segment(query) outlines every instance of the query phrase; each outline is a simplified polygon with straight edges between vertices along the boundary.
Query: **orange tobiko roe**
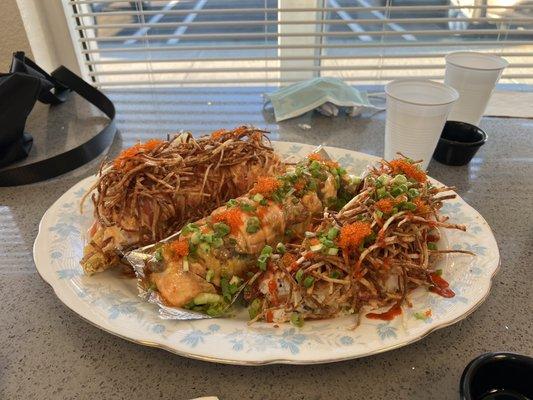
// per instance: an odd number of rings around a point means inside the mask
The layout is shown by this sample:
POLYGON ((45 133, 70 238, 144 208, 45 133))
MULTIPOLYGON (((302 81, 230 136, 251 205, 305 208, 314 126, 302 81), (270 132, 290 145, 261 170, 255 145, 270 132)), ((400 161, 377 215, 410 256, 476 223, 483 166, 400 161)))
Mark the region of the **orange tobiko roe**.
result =
POLYGON ((393 173, 397 174, 402 172, 409 177, 421 183, 425 182, 427 179, 425 172, 415 165, 406 160, 401 159, 397 160, 393 160, 388 163, 393 168, 393 173))
POLYGON ((115 160, 113 164, 115 168, 120 169, 124 167, 127 160, 135 156, 140 153, 154 150, 155 149, 160 146, 164 142, 161 140, 155 139, 151 139, 144 143, 139 143, 127 149, 123 150, 115 160))
POLYGON ((185 239, 180 239, 171 243, 171 248, 176 256, 183 257, 189 254, 189 248, 188 241, 185 239))
POLYGON ((325 160, 320 154, 316 153, 311 153, 306 157, 310 160, 322 162, 325 165, 331 168, 339 168, 339 163, 335 161, 329 160, 325 160))
POLYGON ((233 234, 237 233, 240 227, 243 223, 243 213, 240 209, 236 208, 230 208, 226 210, 213 215, 212 220, 213 223, 222 222, 226 223, 230 228, 230 232, 233 234))
POLYGON ((391 199, 381 199, 375 203, 375 206, 381 211, 385 213, 389 213, 393 211, 392 210, 394 206, 394 201, 391 199))
POLYGON ((417 213, 422 214, 426 214, 430 212, 431 212, 431 210, 427 203, 422 200, 422 199, 418 197, 412 200, 412 201, 416 206, 417 207, 416 209, 417 213))
POLYGON ((225 129, 220 129, 211 133, 211 137, 216 140, 220 139, 223 135, 227 133, 227 130, 225 129))
POLYGON ((295 270, 298 268, 297 259, 295 256, 289 253, 285 253, 282 257, 282 262, 286 269, 290 272, 295 270))
POLYGON ((281 184, 276 178, 272 177, 259 177, 253 187, 250 191, 251 194, 261 194, 265 196, 269 196, 281 186, 281 184))
POLYGON ((338 243, 342 249, 351 249, 356 248, 362 243, 364 239, 372 233, 371 226, 369 222, 357 221, 351 224, 346 225, 341 228, 340 235, 338 243))
POLYGON ((317 153, 312 153, 307 156, 308 159, 316 161, 323 161, 323 159, 321 155, 317 153))
POLYGON ((298 179, 293 186, 295 190, 299 191, 304 189, 306 185, 306 182, 302 179, 298 179))

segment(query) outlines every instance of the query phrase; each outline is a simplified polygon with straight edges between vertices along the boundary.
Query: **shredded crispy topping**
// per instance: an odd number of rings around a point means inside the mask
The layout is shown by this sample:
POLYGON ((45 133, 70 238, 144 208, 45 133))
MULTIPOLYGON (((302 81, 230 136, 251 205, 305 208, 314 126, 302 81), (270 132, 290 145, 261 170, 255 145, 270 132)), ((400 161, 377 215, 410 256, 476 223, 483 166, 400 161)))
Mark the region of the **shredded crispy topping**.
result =
POLYGON ((421 183, 425 182, 427 179, 425 172, 421 170, 421 169, 418 165, 410 163, 410 162, 404 159, 396 159, 398 160, 393 160, 389 162, 389 164, 393 170, 393 173, 397 174, 399 173, 403 173, 407 176, 421 183))
POLYGON ((258 177, 280 172, 283 166, 279 158, 268 144, 265 131, 245 126, 230 130, 219 130, 208 136, 196 139, 189 133, 178 135, 169 140, 152 139, 144 143, 139 143, 123 151, 114 161, 102 164, 96 182, 82 200, 82 207, 86 198, 90 197, 94 205, 94 217, 100 230, 113 226, 118 227, 127 237, 127 243, 106 244, 105 248, 97 242, 97 229, 81 265, 97 253, 103 253, 105 259, 115 259, 118 249, 125 250, 146 245, 162 239, 175 232, 187 222, 203 218, 230 199, 235 198, 247 192, 258 177))

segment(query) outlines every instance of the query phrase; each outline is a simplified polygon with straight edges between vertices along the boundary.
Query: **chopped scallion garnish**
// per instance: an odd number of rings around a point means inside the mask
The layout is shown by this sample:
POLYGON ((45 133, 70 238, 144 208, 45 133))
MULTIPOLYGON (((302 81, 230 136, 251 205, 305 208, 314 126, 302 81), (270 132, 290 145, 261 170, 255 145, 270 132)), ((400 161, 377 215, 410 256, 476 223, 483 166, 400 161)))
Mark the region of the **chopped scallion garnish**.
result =
POLYGON ((315 279, 311 276, 308 276, 304 279, 303 284, 306 288, 310 288, 313 284, 315 279))

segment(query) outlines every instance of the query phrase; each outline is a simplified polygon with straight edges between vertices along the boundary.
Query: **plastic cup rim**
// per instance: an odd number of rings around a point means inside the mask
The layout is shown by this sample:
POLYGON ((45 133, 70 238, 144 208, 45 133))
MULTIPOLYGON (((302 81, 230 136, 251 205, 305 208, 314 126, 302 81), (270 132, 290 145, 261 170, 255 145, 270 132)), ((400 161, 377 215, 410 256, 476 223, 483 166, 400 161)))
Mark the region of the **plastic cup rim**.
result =
POLYGON ((496 71, 505 69, 509 64, 509 62, 503 58, 496 55, 479 52, 467 51, 457 51, 446 54, 445 59, 446 63, 457 67, 466 69, 482 71, 496 71), (474 55, 492 59, 492 60, 500 62, 502 65, 498 67, 474 67, 451 61, 451 57, 455 55, 474 55))
POLYGON ((459 99, 459 94, 456 89, 446 84, 426 79, 415 79, 406 78, 394 80, 386 84, 384 89, 387 96, 388 96, 403 103, 415 105, 426 106, 430 107, 437 106, 441 106, 451 104, 459 99), (406 100, 393 95, 390 92, 390 87, 395 84, 399 84, 402 83, 416 83, 431 84, 440 87, 449 91, 453 98, 452 100, 446 102, 438 103, 431 103, 415 102, 406 100))

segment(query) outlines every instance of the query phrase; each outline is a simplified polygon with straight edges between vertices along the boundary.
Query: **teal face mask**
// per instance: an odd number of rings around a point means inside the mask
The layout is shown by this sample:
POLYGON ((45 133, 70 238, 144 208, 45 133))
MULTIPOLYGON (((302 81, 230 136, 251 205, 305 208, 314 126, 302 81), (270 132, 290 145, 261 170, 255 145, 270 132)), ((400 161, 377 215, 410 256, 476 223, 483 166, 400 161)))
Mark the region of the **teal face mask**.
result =
POLYGON ((296 83, 280 89, 273 93, 269 93, 265 95, 273 105, 275 117, 277 122, 298 116, 323 105, 328 102, 337 106, 348 107, 363 107, 375 109, 380 109, 371 104, 366 94, 359 91, 338 78, 326 77, 322 77, 296 83))

